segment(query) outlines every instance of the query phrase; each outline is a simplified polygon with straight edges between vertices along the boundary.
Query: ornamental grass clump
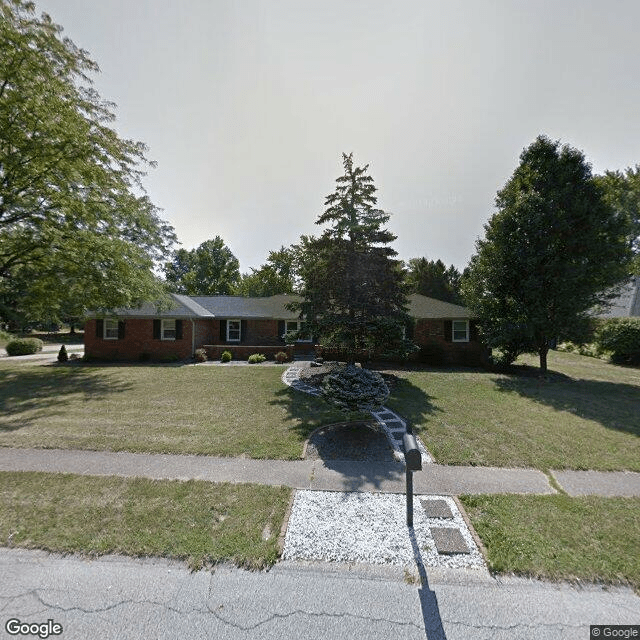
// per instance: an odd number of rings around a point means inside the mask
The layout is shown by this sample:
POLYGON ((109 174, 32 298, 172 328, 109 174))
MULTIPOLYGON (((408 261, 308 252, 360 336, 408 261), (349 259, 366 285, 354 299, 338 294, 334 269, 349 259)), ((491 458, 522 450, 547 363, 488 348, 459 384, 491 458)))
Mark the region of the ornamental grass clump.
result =
POLYGON ((344 413, 348 414, 378 410, 386 401, 389 395, 389 388, 380 374, 366 369, 359 368, 354 365, 348 365, 338 371, 325 376, 322 386, 322 392, 325 399, 344 413))

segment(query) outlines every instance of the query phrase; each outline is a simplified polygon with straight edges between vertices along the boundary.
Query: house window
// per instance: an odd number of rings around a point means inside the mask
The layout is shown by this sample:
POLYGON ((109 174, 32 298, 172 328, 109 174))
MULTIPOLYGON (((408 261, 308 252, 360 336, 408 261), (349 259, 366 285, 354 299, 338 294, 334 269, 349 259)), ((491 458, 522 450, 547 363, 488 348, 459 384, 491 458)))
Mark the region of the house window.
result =
POLYGON ((176 340, 176 319, 162 319, 161 324, 161 340, 176 340))
POLYGON ((452 321, 452 338, 453 342, 469 342, 469 321, 467 320, 452 321))
POLYGON ((226 338, 228 342, 240 342, 241 338, 241 320, 227 320, 227 334, 226 338))
POLYGON ((103 332, 104 330, 103 336, 105 340, 117 340, 119 336, 118 325, 118 321, 115 319, 105 319, 103 326, 104 327, 103 332))
MULTIPOLYGON (((285 334, 292 332, 304 332, 306 323, 304 321, 290 320, 285 321, 285 334)), ((312 337, 305 337, 297 340, 297 342, 312 342, 312 337)))

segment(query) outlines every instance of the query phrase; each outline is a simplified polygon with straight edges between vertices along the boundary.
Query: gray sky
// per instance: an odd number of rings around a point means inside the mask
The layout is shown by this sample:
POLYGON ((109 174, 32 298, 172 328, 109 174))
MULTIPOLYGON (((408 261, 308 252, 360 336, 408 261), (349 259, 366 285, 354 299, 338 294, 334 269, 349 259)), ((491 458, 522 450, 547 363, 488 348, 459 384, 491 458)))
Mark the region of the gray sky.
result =
POLYGON ((116 128, 122 135, 146 142, 157 165, 145 182, 150 197, 174 227, 183 246, 189 249, 219 234, 240 261, 242 272, 263 263, 269 250, 296 242, 300 235, 320 232, 315 222, 342 171, 341 152, 353 152, 356 165, 368 164, 378 190, 378 205, 393 214, 388 226, 398 237, 394 244, 402 259, 425 256, 464 268, 493 209, 495 195, 516 168, 521 151, 541 132, 583 151, 597 173, 640 163, 640 2, 636 0, 409 1, 397 0, 36 0, 37 12, 46 11, 102 68, 94 83, 102 97, 118 104, 116 128))

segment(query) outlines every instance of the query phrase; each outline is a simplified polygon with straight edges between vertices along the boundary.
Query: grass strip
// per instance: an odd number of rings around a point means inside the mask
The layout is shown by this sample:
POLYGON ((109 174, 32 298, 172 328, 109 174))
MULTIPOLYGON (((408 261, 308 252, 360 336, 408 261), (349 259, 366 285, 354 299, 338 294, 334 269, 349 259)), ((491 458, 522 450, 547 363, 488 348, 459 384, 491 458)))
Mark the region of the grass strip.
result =
POLYGON ((485 496, 466 496, 459 498, 487 550, 489 567, 496 572, 513 573, 554 580, 601 582, 611 584, 628 584, 640 592, 640 498, 569 497, 564 495, 526 496, 513 495, 485 496))
POLYGON ((169 481, 108 477, 92 477, 34 472, 0 472, 0 545, 35 548, 54 552, 99 555, 114 553, 132 556, 153 556, 185 560, 192 569, 225 561, 245 568, 258 569, 272 565, 279 555, 278 539, 290 495, 290 489, 246 484, 215 484, 202 481, 169 481))

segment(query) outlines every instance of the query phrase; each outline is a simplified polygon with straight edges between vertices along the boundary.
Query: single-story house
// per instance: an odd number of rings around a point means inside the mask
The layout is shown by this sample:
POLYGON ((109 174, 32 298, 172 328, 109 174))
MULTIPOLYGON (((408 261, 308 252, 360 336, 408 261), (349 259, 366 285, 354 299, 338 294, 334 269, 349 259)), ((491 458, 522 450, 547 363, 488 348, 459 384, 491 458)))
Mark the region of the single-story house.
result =
MULTIPOLYGON (((257 298, 233 296, 191 296, 171 294, 173 305, 167 309, 160 309, 151 303, 136 309, 119 309, 107 314, 89 314, 84 328, 85 354, 89 357, 113 360, 168 359, 186 359, 193 356, 197 348, 205 348, 210 359, 219 359, 222 352, 229 349, 235 359, 245 359, 253 353, 262 353, 272 358, 278 351, 285 351, 291 357, 298 353, 313 354, 316 346, 312 340, 301 340, 293 345, 285 345, 284 333, 303 329, 303 324, 295 313, 287 310, 286 305, 300 297, 286 294, 257 298)), ((416 344, 427 350, 437 348, 446 363, 478 364, 485 352, 478 339, 477 329, 469 311, 464 307, 415 294, 409 297, 409 314, 416 320, 409 336, 416 344)))

